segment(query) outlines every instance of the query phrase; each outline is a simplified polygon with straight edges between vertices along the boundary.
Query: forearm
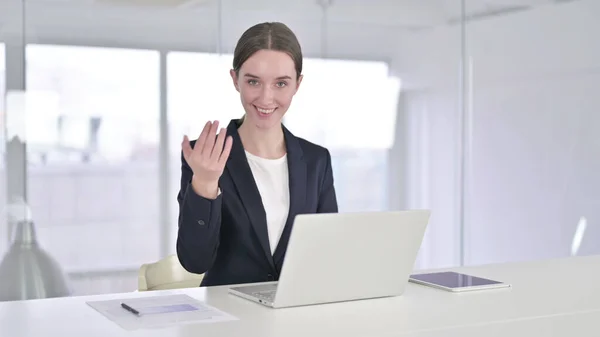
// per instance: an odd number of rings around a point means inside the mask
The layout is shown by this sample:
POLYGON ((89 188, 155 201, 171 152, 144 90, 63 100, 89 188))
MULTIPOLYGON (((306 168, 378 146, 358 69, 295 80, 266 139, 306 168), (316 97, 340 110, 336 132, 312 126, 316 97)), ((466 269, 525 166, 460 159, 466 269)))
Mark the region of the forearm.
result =
POLYGON ((198 274, 202 274, 212 267, 219 244, 219 240, 221 223, 221 207, 222 201, 221 196, 216 196, 214 200, 206 198, 196 193, 192 185, 193 184, 189 184, 187 190, 181 192, 179 216, 179 225, 177 241, 177 252, 179 260, 182 265, 187 271, 198 274))

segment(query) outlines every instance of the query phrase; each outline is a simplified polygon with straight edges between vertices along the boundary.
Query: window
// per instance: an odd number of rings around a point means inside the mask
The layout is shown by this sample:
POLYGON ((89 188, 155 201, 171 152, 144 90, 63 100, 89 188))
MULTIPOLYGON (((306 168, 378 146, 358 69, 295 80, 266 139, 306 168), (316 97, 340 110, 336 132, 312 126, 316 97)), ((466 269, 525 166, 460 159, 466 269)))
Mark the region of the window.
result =
MULTIPOLYGON (((193 140, 199 136, 205 123, 210 120, 219 120, 221 126, 226 127, 231 119, 238 118, 245 113, 239 101, 239 97, 233 86, 229 73, 232 61, 232 56, 207 53, 194 53, 170 52, 167 59, 168 75, 168 110, 171 139, 170 149, 172 154, 179 158, 181 147, 181 141, 184 134, 193 140)), ((177 161, 177 166, 181 163, 177 161)))
POLYGON ((388 153, 393 143, 396 125, 397 106, 400 84, 398 80, 388 76, 388 65, 382 62, 338 60, 307 59, 304 64, 304 79, 286 120, 288 126, 298 135, 328 148, 332 156, 335 184, 340 211, 380 211, 388 209, 388 153), (368 177, 368 179, 356 179, 359 177, 368 177))
MULTIPOLYGON (((394 139, 397 98, 400 87, 399 81, 388 76, 388 67, 386 63, 337 60, 304 59, 303 82, 285 119, 286 126, 296 135, 329 148, 332 154, 335 178, 340 211, 371 210, 387 210, 387 156, 394 139), (356 180, 365 176, 371 179, 356 180)), ((179 187, 181 138, 185 132, 192 139, 197 137, 206 121, 216 119, 226 126, 230 119, 241 117, 244 113, 237 91, 233 87, 229 73, 232 65, 232 55, 171 52, 168 56, 168 82, 169 122, 171 130, 172 180, 171 195, 175 196, 179 187)), ((176 219, 176 213, 170 217, 176 219)))
MULTIPOLYGON (((158 151, 159 83, 159 54, 153 51, 42 45, 29 45, 26 50, 27 66, 27 96, 38 102, 46 102, 51 108, 35 110, 28 118, 29 199, 41 243, 54 256, 68 273, 133 268, 137 269, 143 263, 159 259, 158 151), (34 121, 44 120, 38 128, 34 121)), ((127 287, 110 291, 136 289, 136 280, 131 278, 127 287)))
POLYGON ((303 67, 304 79, 285 121, 301 136, 332 149, 388 149, 393 145, 398 97, 400 86, 398 80, 388 76, 388 65, 382 62, 312 59, 305 59, 303 67))

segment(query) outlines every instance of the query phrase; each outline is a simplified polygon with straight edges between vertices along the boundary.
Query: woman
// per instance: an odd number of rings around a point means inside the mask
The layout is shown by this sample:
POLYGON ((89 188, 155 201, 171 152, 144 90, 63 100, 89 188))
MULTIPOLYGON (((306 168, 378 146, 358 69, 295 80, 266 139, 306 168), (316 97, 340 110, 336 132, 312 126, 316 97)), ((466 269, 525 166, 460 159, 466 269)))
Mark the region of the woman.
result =
POLYGON ((181 188, 178 195, 179 209, 179 228, 177 242, 177 253, 182 266, 190 272, 204 275, 201 286, 210 286, 278 280, 295 215, 303 213, 332 213, 338 211, 331 166, 331 158, 327 149, 295 136, 282 125, 282 120, 302 80, 302 57, 301 48, 293 32, 282 23, 261 23, 248 29, 240 38, 234 52, 233 67, 230 73, 234 85, 240 96, 245 115, 239 120, 232 120, 226 129, 219 129, 218 122, 207 122, 199 138, 191 142, 185 136, 182 145, 182 165, 181 188))

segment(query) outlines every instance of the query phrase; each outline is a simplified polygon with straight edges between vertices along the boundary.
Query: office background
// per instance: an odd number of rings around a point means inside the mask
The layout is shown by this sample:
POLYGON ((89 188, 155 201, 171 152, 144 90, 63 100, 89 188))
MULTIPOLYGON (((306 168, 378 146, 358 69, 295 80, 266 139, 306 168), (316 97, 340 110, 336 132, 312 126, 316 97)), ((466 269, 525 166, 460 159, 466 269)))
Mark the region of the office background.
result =
POLYGON ((294 133, 331 149, 341 212, 430 208, 434 212, 416 265, 417 269, 549 258, 600 253, 600 94, 600 2, 593 0, 335 0, 331 2, 255 0, 5 0, 0 3, 0 99, 2 117, 2 151, 0 257, 9 247, 13 230, 7 212, 23 195, 34 219, 40 244, 58 261, 67 274, 76 294, 92 294, 135 290, 139 266, 174 253, 177 223, 176 197, 180 171, 180 143, 184 133, 195 138, 206 119, 226 121, 244 114, 228 76, 233 49, 242 31, 261 21, 284 21, 298 34, 306 59, 305 80, 284 122, 294 133), (26 161, 4 144, 16 135, 27 141, 26 161), (20 172, 7 174, 8 167, 24 167, 20 172))

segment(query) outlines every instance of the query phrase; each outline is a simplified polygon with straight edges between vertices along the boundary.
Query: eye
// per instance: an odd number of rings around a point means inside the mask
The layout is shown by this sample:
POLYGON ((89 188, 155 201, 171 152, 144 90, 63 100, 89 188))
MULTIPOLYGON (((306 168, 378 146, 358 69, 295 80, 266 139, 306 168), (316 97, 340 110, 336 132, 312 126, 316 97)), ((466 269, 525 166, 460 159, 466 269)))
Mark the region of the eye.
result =
POLYGON ((277 82, 276 86, 280 88, 282 88, 286 86, 287 86, 287 82, 283 81, 279 81, 281 82, 277 82))
POLYGON ((246 82, 252 86, 258 85, 258 81, 254 79, 250 79, 246 82))

